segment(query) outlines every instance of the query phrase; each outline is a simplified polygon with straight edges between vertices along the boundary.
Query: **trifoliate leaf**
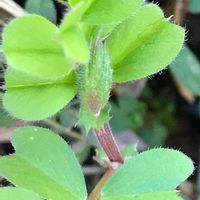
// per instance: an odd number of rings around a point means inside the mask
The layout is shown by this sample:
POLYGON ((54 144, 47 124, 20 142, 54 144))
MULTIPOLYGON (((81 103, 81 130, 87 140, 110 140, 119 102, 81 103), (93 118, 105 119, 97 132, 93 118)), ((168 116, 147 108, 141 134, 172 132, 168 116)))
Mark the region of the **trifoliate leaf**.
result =
POLYGON ((61 46, 56 35, 59 29, 53 24, 51 22, 40 16, 34 15, 28 15, 26 16, 20 17, 12 21, 8 24, 4 30, 3 35, 3 50, 7 58, 9 64, 14 68, 32 75, 44 78, 58 78, 68 74, 72 70, 73 64, 69 59, 67 59, 61 46))
POLYGON ((43 79, 32 77, 27 74, 17 71, 12 68, 9 68, 6 74, 5 81, 6 79, 6 88, 7 90, 4 96, 3 101, 6 110, 13 116, 20 119, 27 120, 39 120, 44 119, 53 115, 60 110, 69 103, 76 93, 75 78, 72 76, 67 76, 63 78, 55 80, 47 79, 43 79))
POLYGON ((188 157, 182 153, 175 150, 165 149, 159 148, 161 149, 154 149, 147 151, 135 156, 124 164, 108 181, 105 185, 102 190, 102 197, 108 197, 124 195, 137 195, 152 192, 172 191, 182 182, 191 175, 194 169, 192 161, 188 157))
POLYGON ((115 82, 124 82, 141 78, 147 76, 151 75, 165 68, 176 57, 182 46, 184 39, 184 29, 180 27, 169 22, 169 20, 164 18, 163 14, 160 8, 156 5, 151 4, 141 8, 138 12, 133 15, 123 22, 117 27, 115 29, 110 36, 107 41, 108 48, 109 48, 113 66, 114 66, 114 78, 115 82))
POLYGON ((5 177, 15 185, 19 186, 39 194, 41 198, 55 200, 81 200, 86 199, 87 195, 84 179, 80 166, 73 152, 64 140, 54 133, 47 129, 36 127, 24 127, 16 130, 13 135, 12 139, 12 143, 16 151, 15 155, 0 157, 0 175, 5 177))

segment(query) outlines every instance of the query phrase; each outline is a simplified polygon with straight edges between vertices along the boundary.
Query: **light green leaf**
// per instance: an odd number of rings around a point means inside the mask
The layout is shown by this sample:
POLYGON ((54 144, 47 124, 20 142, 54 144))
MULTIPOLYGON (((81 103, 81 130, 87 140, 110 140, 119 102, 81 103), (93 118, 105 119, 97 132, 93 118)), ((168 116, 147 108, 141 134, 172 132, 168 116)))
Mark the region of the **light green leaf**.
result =
POLYGON ((82 1, 80 0, 68 0, 69 4, 72 6, 74 6, 80 2, 82 1))
POLYGON ((83 63, 88 61, 90 57, 90 52, 88 44, 85 37, 84 33, 78 26, 72 25, 63 32, 61 32, 60 37, 62 44, 63 48, 65 51, 65 52, 70 58, 80 62, 83 63))
POLYGON ((148 193, 143 195, 131 196, 122 196, 112 197, 104 198, 101 200, 123 200, 121 199, 126 200, 182 200, 182 198, 178 196, 175 192, 160 192, 158 193, 148 193))
POLYGON ((173 74, 175 77, 177 79, 187 88, 194 94, 200 96, 200 62, 196 56, 194 54, 189 48, 190 47, 185 46, 180 53, 177 58, 175 62, 172 63, 170 69, 173 74))
POLYGON ((156 192, 169 191, 173 190, 182 182, 192 173, 194 169, 192 161, 188 157, 182 153, 175 150, 165 149, 159 148, 161 149, 156 149, 150 150, 135 156, 124 164, 108 181, 103 188, 102 193, 102 197, 108 197, 122 195, 137 195, 146 193, 151 192, 156 192))
POLYGON ((3 200, 16 200, 16 197, 19 200, 41 200, 41 199, 38 195, 31 192, 23 189, 21 188, 10 187, 6 187, 4 188, 0 188, 0 199, 3 200))
POLYGON ((82 1, 73 8, 71 10, 65 17, 60 27, 60 39, 66 54, 76 60, 80 62, 86 62, 89 60, 90 52, 89 47, 87 43, 86 38, 83 31, 82 31, 80 26, 78 26, 77 22, 81 21, 82 16, 91 4, 92 0, 88 0, 89 1, 85 2, 82 1))
POLYGON ((47 79, 42 79, 34 77, 28 76, 27 74, 17 71, 12 68, 9 68, 6 74, 5 81, 6 79, 6 88, 7 90, 5 94, 3 99, 3 103, 5 108, 9 113, 17 118, 25 120, 39 120, 44 119, 53 115, 60 110, 69 103, 76 93, 75 79, 74 79, 73 75, 69 76, 59 79, 55 80, 47 79))
POLYGON ((72 70, 73 64, 64 54, 64 52, 56 37, 56 34, 58 31, 57 27, 43 17, 35 15, 29 15, 20 17, 12 21, 8 24, 4 30, 3 37, 3 50, 6 55, 9 65, 19 70, 35 76, 46 78, 58 78, 68 74, 72 70))
POLYGON ((68 12, 63 21, 60 27, 60 32, 62 33, 68 29, 70 27, 78 22, 80 22, 82 18, 83 15, 90 6, 93 1, 94 0, 87 0, 86 2, 82 1, 79 3, 68 12))
POLYGON ((54 133, 47 129, 36 127, 24 127, 16 130, 13 135, 12 139, 12 143, 15 148, 16 152, 14 155, 10 156, 0 157, 0 175, 5 177, 14 184, 32 191, 38 194, 44 199, 59 200, 81 200, 86 199, 87 194, 83 175, 79 164, 74 154, 66 142, 54 133))
POLYGON ((57 15, 55 7, 53 0, 29 0, 26 2, 25 9, 30 13, 37 14, 42 16, 45 17, 51 21, 56 22, 57 15))
POLYGON ((108 0, 100 0, 102 1, 97 0, 93 0, 93 2, 89 8, 85 13, 82 18, 83 22, 90 24, 96 25, 101 24, 107 24, 115 22, 121 21, 132 14, 133 14, 134 11, 140 7, 143 1, 141 0, 108 0))
POLYGON ((199 0, 190 0, 188 1, 189 5, 189 10, 191 13, 198 14, 200 13, 200 4, 199 0))
POLYGON ((117 82, 124 82, 141 78, 147 76, 151 75, 161 70, 171 63, 178 53, 182 47, 184 39, 184 29, 169 22, 168 19, 165 19, 161 10, 157 5, 150 4, 142 8, 135 14, 131 17, 126 20, 117 27, 115 29, 107 40, 107 44, 109 48, 112 61, 114 68, 114 80, 117 82))

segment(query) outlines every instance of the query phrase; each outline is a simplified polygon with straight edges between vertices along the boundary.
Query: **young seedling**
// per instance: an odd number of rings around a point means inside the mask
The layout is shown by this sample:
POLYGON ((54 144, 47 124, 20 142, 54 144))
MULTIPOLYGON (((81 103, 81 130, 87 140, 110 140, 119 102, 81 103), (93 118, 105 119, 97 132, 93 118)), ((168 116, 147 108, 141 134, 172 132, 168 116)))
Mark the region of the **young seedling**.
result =
POLYGON ((118 148, 109 125, 109 106, 108 102, 113 82, 126 82, 149 76, 162 70, 177 56, 183 45, 185 33, 184 29, 172 23, 164 17, 163 13, 159 7, 153 4, 143 5, 142 0, 68 0, 70 10, 65 17, 61 25, 57 27, 49 21, 39 15, 27 15, 11 21, 5 28, 3 34, 3 50, 8 62, 8 68, 5 75, 5 87, 6 91, 3 100, 4 107, 11 115, 19 119, 30 121, 41 120, 53 116, 68 104, 78 92, 80 103, 80 113, 79 124, 83 125, 87 132, 93 127, 101 145, 108 157, 110 164, 110 168, 97 185, 92 193, 88 197, 81 168, 69 146, 58 136, 49 130, 37 127, 26 127, 17 129, 14 133, 11 141, 16 151, 14 155, 0 157, 0 173, 17 187, 0 189, 0 200, 13 200, 17 198, 35 200, 43 199, 52 200, 132 200, 151 200, 155 199, 166 200, 177 200, 182 199, 176 193, 175 188, 193 172, 193 163, 188 157, 178 151, 167 149, 153 149, 137 155, 125 162, 118 148))

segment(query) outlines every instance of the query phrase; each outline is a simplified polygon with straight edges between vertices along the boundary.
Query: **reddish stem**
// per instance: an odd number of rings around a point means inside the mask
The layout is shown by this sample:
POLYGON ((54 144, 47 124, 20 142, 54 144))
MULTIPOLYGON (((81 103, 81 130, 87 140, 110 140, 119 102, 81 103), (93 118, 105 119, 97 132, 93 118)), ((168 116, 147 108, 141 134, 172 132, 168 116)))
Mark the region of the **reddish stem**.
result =
POLYGON ((112 131, 109 124, 107 123, 105 123, 103 128, 99 130, 95 130, 97 137, 101 145, 108 157, 111 162, 111 163, 115 164, 113 163, 123 164, 124 162, 123 158, 120 152, 116 142, 113 136, 112 131))
POLYGON ((113 136, 112 131, 108 123, 105 123, 103 128, 99 130, 95 130, 97 137, 102 147, 106 153, 111 163, 111 165, 108 170, 104 175, 92 192, 89 196, 87 200, 100 200, 101 193, 100 195, 100 193, 102 188, 107 181, 120 166, 120 165, 124 163, 123 157, 122 156, 120 152, 116 142, 113 136))

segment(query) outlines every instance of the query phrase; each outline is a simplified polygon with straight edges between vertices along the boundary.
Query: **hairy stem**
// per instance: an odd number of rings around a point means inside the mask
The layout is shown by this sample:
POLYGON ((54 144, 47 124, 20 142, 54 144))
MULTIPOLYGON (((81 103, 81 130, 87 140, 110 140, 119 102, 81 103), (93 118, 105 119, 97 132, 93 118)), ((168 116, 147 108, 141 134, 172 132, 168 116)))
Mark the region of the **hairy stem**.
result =
POLYGON ((111 162, 112 163, 116 163, 123 164, 124 162, 123 158, 120 152, 116 142, 113 136, 112 131, 109 124, 107 123, 105 123, 103 128, 99 130, 95 130, 97 137, 101 145, 108 157, 111 162))
POLYGON ((102 188, 106 182, 113 174, 124 162, 123 158, 118 147, 116 142, 113 136, 112 131, 110 127, 109 123, 105 123, 103 128, 99 130, 95 130, 95 132, 99 141, 101 145, 108 157, 110 161, 110 165, 111 164, 108 170, 101 179, 88 198, 88 200, 100 200, 101 195, 100 193, 102 188))

